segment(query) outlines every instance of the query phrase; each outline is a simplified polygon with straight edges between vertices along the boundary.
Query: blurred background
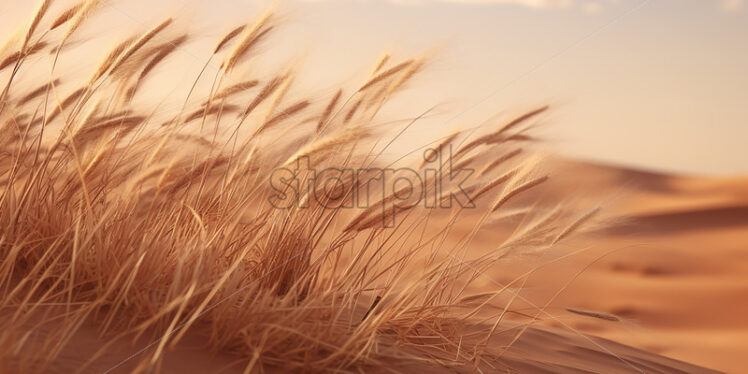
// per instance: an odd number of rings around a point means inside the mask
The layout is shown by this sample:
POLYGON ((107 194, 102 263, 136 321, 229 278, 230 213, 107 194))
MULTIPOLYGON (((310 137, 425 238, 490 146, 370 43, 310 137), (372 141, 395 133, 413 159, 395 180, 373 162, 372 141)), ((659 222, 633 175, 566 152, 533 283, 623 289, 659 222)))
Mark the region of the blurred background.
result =
MULTIPOLYGON (((742 0, 394 0, 291 0, 279 2, 260 0, 184 1, 134 0, 109 2, 98 21, 125 34, 146 29, 167 16, 173 16, 198 37, 175 56, 181 63, 171 73, 175 81, 160 85, 167 92, 178 92, 179 77, 200 70, 216 40, 235 25, 252 20, 271 5, 279 9, 284 23, 273 40, 263 47, 271 57, 258 64, 258 69, 284 70, 292 59, 300 72, 297 79, 301 92, 325 100, 342 84, 354 87, 362 82, 385 51, 402 60, 425 52, 432 56, 428 67, 388 110, 399 118, 417 115, 437 104, 433 116, 417 125, 401 143, 399 150, 421 146, 455 129, 474 126, 498 114, 498 120, 549 103, 553 109, 541 132, 550 149, 569 157, 678 174, 720 176, 748 174, 748 104, 748 11, 742 0)), ((0 7, 0 32, 7 33, 24 22, 37 4, 5 1, 0 7)), ((97 64, 107 49, 86 54, 69 69, 84 69, 97 64)), ((111 43, 95 33, 95 23, 83 35, 105 46, 111 43)))

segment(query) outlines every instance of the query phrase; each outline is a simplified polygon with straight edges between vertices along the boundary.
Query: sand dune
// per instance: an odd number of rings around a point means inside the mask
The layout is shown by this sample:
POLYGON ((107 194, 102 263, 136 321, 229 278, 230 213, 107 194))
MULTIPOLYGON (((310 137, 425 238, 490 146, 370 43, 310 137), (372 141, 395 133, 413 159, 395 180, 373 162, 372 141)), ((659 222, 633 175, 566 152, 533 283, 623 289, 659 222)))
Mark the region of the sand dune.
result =
MULTIPOLYGON (((555 197, 583 193, 582 204, 600 203, 606 211, 606 226, 589 233, 571 243, 556 249, 536 260, 519 259, 496 267, 488 277, 505 282, 538 264, 549 263, 530 277, 520 293, 529 301, 515 303, 515 309, 529 311, 549 303, 546 310, 556 318, 545 318, 546 323, 560 329, 592 334, 655 353, 726 372, 741 372, 748 364, 748 256, 748 179, 715 179, 673 176, 576 161, 555 160, 551 181, 526 199, 541 198, 548 203, 557 201, 555 197), (607 313, 617 316, 618 322, 568 312, 567 308, 607 313), (580 248, 587 248, 584 252, 555 262, 551 261, 580 248), (562 289, 562 293, 552 300, 554 294, 562 289)), ((475 247, 490 246, 491 235, 482 235, 475 247)), ((653 366, 644 372, 656 372, 653 366)), ((549 372, 561 372, 557 367, 549 372)))
POLYGON ((529 329, 523 335, 513 346, 506 360, 506 365, 517 372, 528 373, 675 373, 716 373, 713 371, 645 352, 604 339, 596 338, 585 339, 575 335, 561 334, 543 329, 529 329))
MULTIPOLYGON (((640 373, 654 374, 676 373, 709 374, 718 372, 600 338, 565 332, 554 328, 532 327, 524 330, 518 325, 513 328, 506 327, 492 338, 490 345, 499 348, 512 344, 499 358, 488 363, 490 372, 571 374, 576 373, 604 373, 617 374, 640 373), (514 340, 520 331, 522 336, 514 340)), ((230 354, 210 352, 204 348, 204 342, 198 333, 193 333, 167 354, 161 366, 164 373, 243 373, 243 363, 230 354)), ((74 337, 76 344, 68 346, 45 372, 54 373, 67 373, 76 371, 95 354, 102 345, 112 341, 98 336, 93 326, 85 326, 74 337)), ((148 344, 148 339, 142 339, 135 344, 123 338, 103 355, 97 357, 87 367, 86 372, 127 373, 136 369, 137 360, 126 360, 148 344)), ((408 372, 417 371, 421 373, 471 373, 476 371, 471 367, 444 367, 394 363, 388 368, 368 368, 366 372, 408 372)), ((286 373, 282 368, 266 368, 265 373, 286 373)))
MULTIPOLYGON (((512 257, 500 262, 475 283, 473 291, 494 290, 513 281, 526 272, 538 268, 513 295, 507 295, 498 305, 509 304, 510 315, 488 345, 501 353, 499 359, 489 363, 490 372, 532 373, 692 373, 741 372, 748 362, 748 278, 748 197, 740 193, 748 190, 748 180, 687 178, 574 161, 556 160, 551 163, 552 181, 517 202, 538 200, 542 202, 533 208, 540 209, 569 201, 558 199, 563 196, 580 196, 573 202, 582 206, 602 205, 605 212, 602 226, 594 226, 585 234, 540 256, 512 257)), ((197 330, 166 355, 161 368, 164 372, 213 372, 219 367, 223 373, 242 372, 243 368, 232 354, 206 351, 204 341, 197 330)), ((64 373, 77 368, 108 340, 100 338, 93 326, 81 329, 47 372, 64 373)), ((98 372, 126 373, 133 370, 137 360, 121 362, 150 343, 152 337, 135 342, 124 339, 91 363, 90 370, 98 372)), ((509 219, 490 223, 493 229, 481 231, 471 247, 471 255, 480 255, 502 236, 508 235, 517 220, 509 219)), ((393 363, 389 369, 405 372, 440 373, 473 373, 475 368, 412 367, 393 363)), ((459 221, 450 238, 458 238, 471 229, 477 215, 468 213, 465 219, 459 221)))

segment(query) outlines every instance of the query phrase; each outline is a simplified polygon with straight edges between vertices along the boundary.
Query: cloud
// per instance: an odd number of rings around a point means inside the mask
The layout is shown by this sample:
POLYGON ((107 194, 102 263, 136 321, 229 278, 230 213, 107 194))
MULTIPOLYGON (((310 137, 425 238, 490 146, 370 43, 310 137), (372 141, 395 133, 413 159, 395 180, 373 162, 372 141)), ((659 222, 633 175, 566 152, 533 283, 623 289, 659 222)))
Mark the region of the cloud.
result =
MULTIPOLYGON (((405 4, 424 4, 440 2, 445 3, 479 4, 484 4, 488 5, 493 4, 501 4, 516 5, 539 9, 554 8, 563 8, 571 6, 578 2, 577 0, 368 0, 371 1, 384 1, 392 3, 405 4)), ((367 0, 327 0, 330 1, 339 1, 362 2, 367 0)), ((304 0, 307 1, 315 1, 319 2, 324 0, 304 0)), ((609 2, 613 0, 608 0, 605 2, 609 2)))
MULTIPOLYGON (((301 0, 311 2, 334 1, 366 2, 364 1, 382 1, 400 4, 424 4, 440 2, 445 3, 470 4, 483 4, 487 5, 498 4, 522 6, 535 9, 561 9, 565 8, 578 7, 589 13, 597 13, 603 10, 608 6, 624 2, 621 0, 301 0)), ((713 0, 722 9, 729 12, 734 12, 742 10, 747 0, 713 0)))
MULTIPOLYGON (((432 1, 436 1, 456 3, 477 4, 507 4, 523 6, 536 9, 554 9, 567 8, 575 6, 580 6, 586 13, 598 13, 607 5, 618 2, 617 0, 607 0, 603 1, 597 0, 580 1, 576 0, 430 0, 432 1)), ((742 1, 740 0, 731 0, 734 1, 742 1)))
MULTIPOLYGON (((516 5, 539 9, 567 8, 572 6, 579 5, 586 9, 594 10, 598 10, 602 8, 604 4, 618 3, 621 0, 588 0, 584 1, 574 0, 368 0, 369 1, 384 1, 392 3, 405 4, 424 4, 440 2, 445 3, 478 4, 484 4, 488 5, 495 4, 499 4, 516 5)), ((367 0, 327 0, 328 1, 338 1, 363 2, 367 0)), ((325 0, 305 0, 303 1, 320 2, 325 0)))
POLYGON ((463 3, 504 4, 511 4, 527 6, 528 7, 541 9, 548 8, 564 8, 575 4, 578 1, 572 0, 441 0, 445 2, 463 3))

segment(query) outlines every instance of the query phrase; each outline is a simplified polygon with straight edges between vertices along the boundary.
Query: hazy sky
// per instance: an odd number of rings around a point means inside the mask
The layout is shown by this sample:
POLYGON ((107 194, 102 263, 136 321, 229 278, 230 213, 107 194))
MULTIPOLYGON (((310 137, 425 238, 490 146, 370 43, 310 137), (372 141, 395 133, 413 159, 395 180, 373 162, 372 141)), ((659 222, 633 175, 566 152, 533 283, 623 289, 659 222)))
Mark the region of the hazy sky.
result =
MULTIPOLYGON (((550 102, 553 108, 543 132, 549 147, 563 154, 652 169, 711 175, 748 174, 748 5, 739 0, 582 0, 288 0, 279 5, 285 18, 285 32, 278 37, 278 48, 303 59, 305 92, 329 94, 340 81, 360 79, 383 52, 389 51, 402 58, 429 51, 436 52, 426 73, 420 76, 404 95, 403 115, 417 114, 434 104, 442 103, 440 115, 415 131, 414 140, 436 138, 454 128, 469 127, 498 113, 506 116, 550 102)), ((230 27, 253 18, 269 1, 230 0, 208 1, 129 0, 117 2, 110 27, 134 32, 172 12, 191 22, 193 30, 211 44, 230 27)), ((24 13, 19 9, 30 5, 11 4, 6 0, 0 6, 0 22, 24 13)), ((206 52, 199 44, 187 45, 184 58, 198 66, 206 52)))

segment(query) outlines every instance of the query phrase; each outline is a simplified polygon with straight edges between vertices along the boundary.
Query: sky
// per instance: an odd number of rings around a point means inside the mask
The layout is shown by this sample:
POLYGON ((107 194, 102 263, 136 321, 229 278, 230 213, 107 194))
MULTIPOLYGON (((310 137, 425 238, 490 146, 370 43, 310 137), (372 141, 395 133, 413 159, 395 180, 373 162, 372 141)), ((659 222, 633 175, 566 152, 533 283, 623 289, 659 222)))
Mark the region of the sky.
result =
MULTIPOLYGON (((402 59, 426 53, 432 56, 425 72, 416 78, 391 111, 404 117, 416 115, 438 103, 437 115, 413 129, 405 147, 441 137, 452 130, 473 126, 491 118, 504 119, 544 104, 552 105, 541 130, 547 148, 566 156, 653 170, 698 175, 748 175, 748 4, 736 0, 286 0, 277 5, 284 19, 282 30, 271 48, 301 62, 300 84, 305 93, 322 96, 334 92, 339 83, 361 82, 384 51, 402 59)), ((109 27, 127 32, 143 30, 168 14, 178 14, 200 38, 183 52, 184 65, 201 66, 210 44, 235 25, 251 20, 272 3, 264 0, 182 0, 130 0, 115 2, 107 17, 109 27)), ((0 6, 0 20, 23 16, 33 5, 3 2, 0 6)))

